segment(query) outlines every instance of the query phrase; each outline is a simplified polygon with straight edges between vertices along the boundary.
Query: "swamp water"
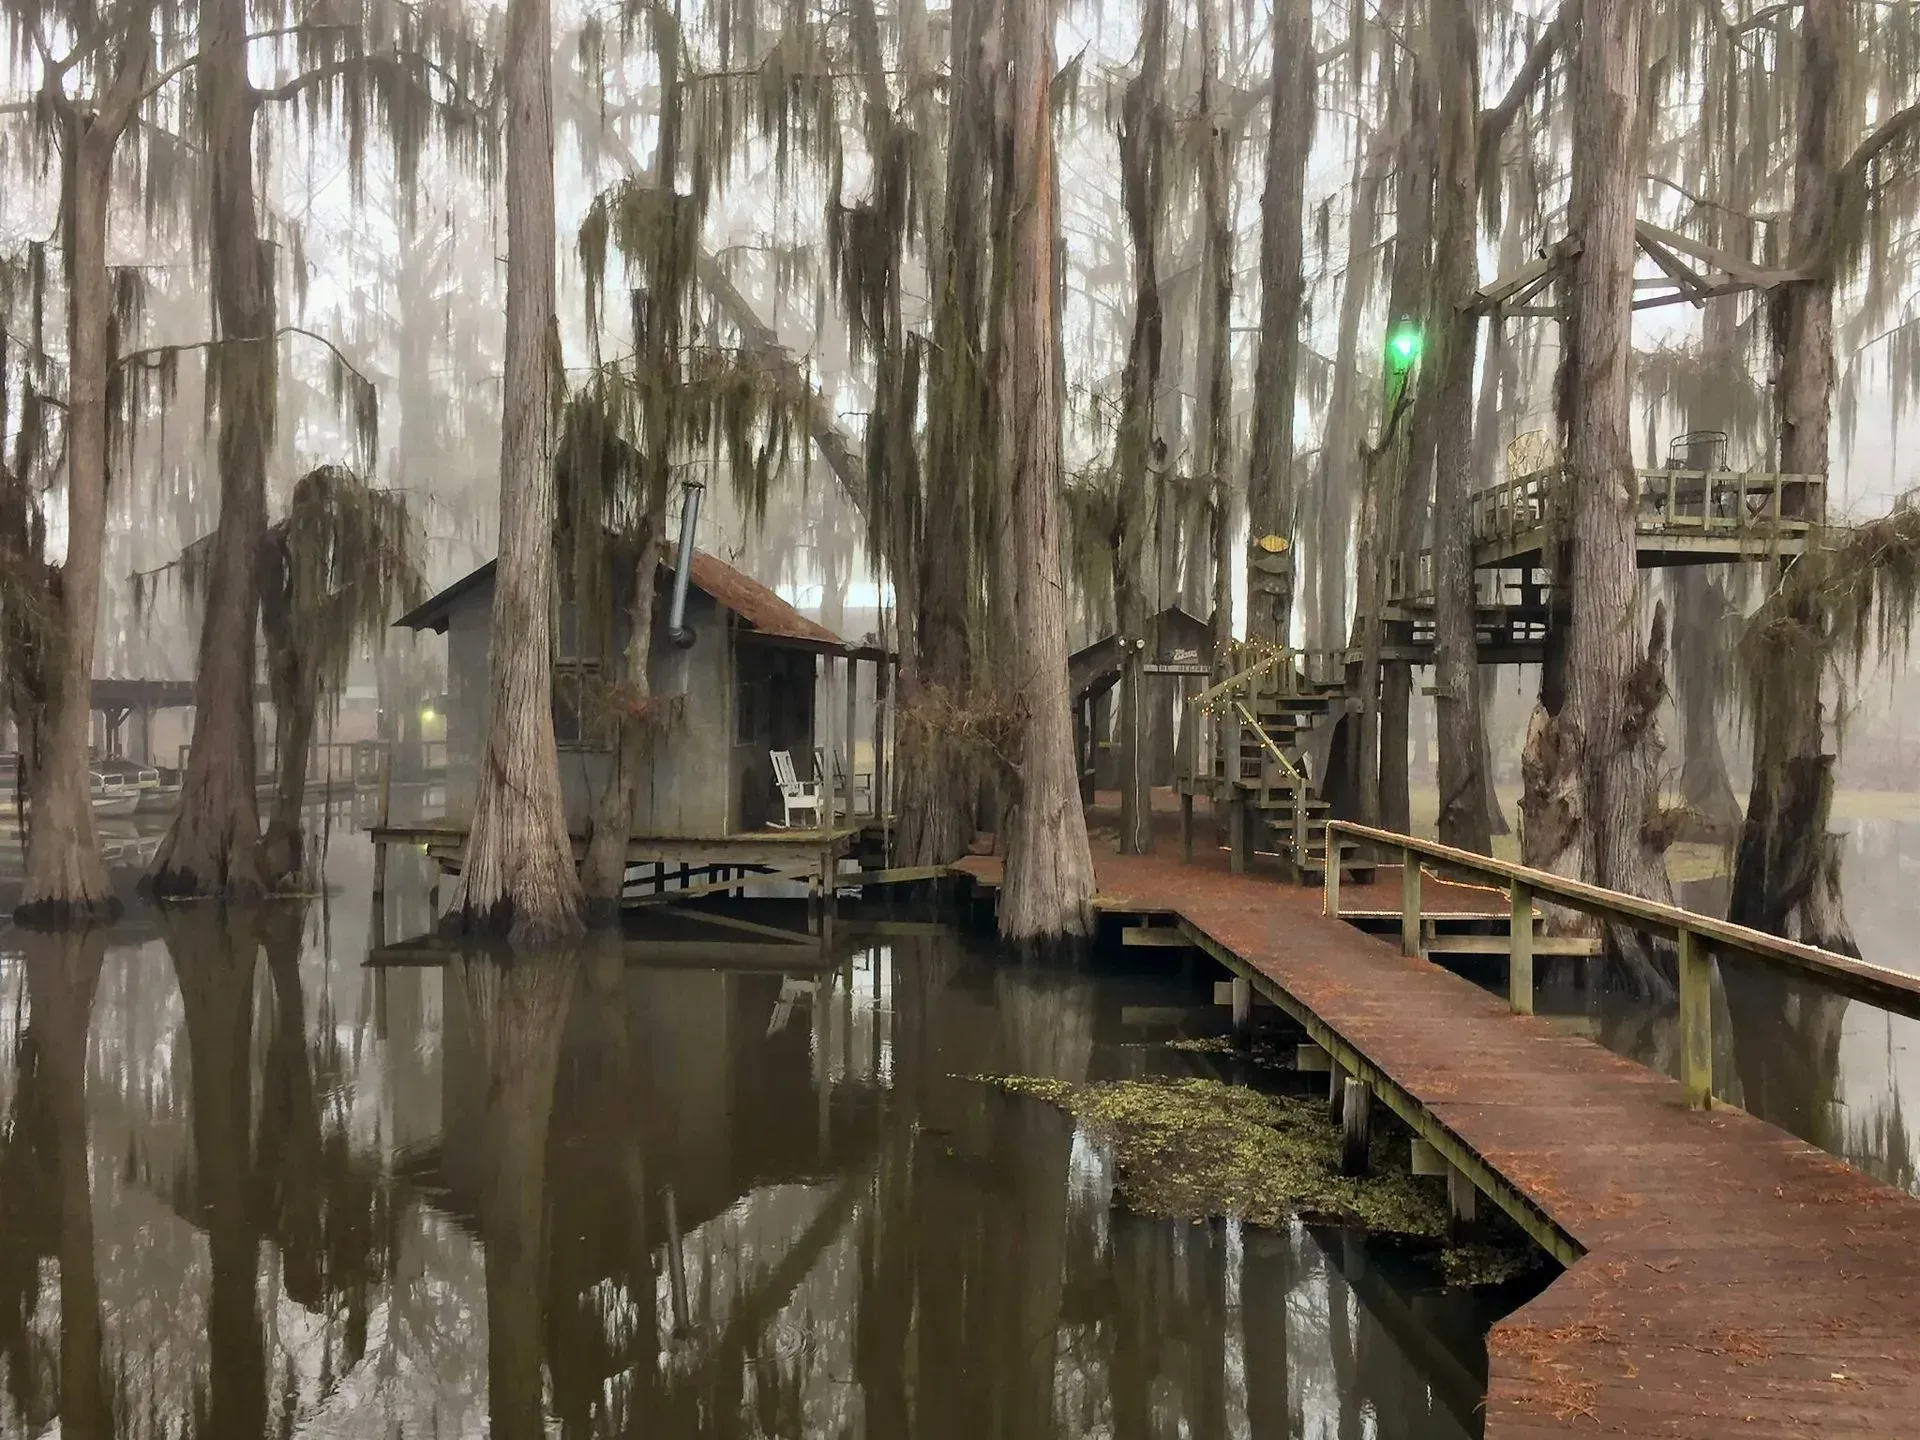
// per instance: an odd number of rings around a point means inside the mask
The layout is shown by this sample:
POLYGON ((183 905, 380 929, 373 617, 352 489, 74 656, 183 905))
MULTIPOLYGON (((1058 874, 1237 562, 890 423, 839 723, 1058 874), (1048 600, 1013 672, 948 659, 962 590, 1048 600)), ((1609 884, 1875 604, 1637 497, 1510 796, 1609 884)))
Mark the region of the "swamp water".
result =
MULTIPOLYGON (((1452 1289, 1402 1248, 1347 1231, 1149 1218, 1117 1203, 1110 1153, 1056 1106, 962 1077, 996 1073, 1084 1081, 1222 1074, 1223 1058, 1163 1043, 1219 1028, 1208 975, 1156 956, 1061 971, 1005 963, 987 942, 936 929, 848 938, 830 968, 671 968, 591 946, 571 959, 367 968, 371 848, 335 832, 328 901, 281 906, 249 931, 209 907, 135 912, 113 933, 86 941, 0 935, 0 1437, 569 1435, 963 1437, 1445 1437, 1478 1434, 1486 1327, 1520 1296, 1452 1289)), ((424 928, 424 884, 397 853, 386 926, 394 934, 424 928)))

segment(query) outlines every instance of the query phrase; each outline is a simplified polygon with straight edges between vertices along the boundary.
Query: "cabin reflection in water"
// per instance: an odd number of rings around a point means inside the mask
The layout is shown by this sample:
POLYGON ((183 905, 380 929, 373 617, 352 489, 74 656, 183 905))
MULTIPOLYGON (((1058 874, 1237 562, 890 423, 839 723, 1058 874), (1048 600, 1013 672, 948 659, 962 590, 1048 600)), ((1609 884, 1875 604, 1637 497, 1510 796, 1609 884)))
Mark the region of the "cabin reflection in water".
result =
POLYGON ((943 933, 838 957, 835 970, 788 974, 650 968, 589 947, 570 957, 363 972, 336 916, 329 962, 316 912, 257 934, 207 925, 75 956, 35 951, 0 964, 5 1131, 0 1136, 0 1434, 326 1435, 616 1433, 731 1436, 1458 1435, 1474 1433, 1485 1318, 1409 1278, 1361 1241, 1149 1220, 1113 1206, 1109 1165, 1060 1112, 956 1077, 1000 1070, 1078 1078, 1136 1074, 1167 1056, 1122 1024, 1125 1008, 1205 1003, 1178 979, 1014 968, 943 933), (669 1234, 682 1236, 687 1325, 676 1326, 669 1234))

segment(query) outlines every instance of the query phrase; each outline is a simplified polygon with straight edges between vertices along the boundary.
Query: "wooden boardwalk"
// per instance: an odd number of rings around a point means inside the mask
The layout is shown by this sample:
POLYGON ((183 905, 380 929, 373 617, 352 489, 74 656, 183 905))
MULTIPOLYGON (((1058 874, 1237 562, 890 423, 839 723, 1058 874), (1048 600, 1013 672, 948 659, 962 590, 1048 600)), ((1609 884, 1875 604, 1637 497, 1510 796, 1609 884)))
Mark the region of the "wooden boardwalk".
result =
MULTIPOLYGON (((1170 857, 1099 857, 1096 862, 1103 909, 1175 917, 1190 937, 1288 1012, 1399 1116, 1454 1157, 1478 1186, 1571 1265, 1566 1274, 1491 1332, 1486 1434, 1493 1439, 1587 1434, 1663 1437, 1920 1435, 1920 1203, 1738 1109, 1690 1110, 1678 1083, 1530 1016, 1514 1015, 1500 998, 1322 913, 1322 893, 1231 874, 1213 856, 1187 867, 1170 857)), ((1398 882, 1344 889, 1341 910, 1395 908, 1398 882)), ((969 859, 959 868, 991 888, 999 881, 999 860, 969 859)))

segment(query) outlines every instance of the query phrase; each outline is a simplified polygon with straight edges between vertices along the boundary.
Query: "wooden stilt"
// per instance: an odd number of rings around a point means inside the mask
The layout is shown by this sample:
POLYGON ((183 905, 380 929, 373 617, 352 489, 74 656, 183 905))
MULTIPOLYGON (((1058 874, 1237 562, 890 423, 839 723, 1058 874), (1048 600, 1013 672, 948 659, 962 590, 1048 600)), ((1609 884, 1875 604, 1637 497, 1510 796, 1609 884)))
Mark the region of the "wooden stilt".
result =
POLYGON ((1362 1176, 1368 1173, 1371 1136, 1372 1091, 1364 1081, 1350 1077, 1345 1080, 1342 1122, 1342 1174, 1349 1176, 1362 1176))
POLYGON ((1244 798, 1236 794, 1229 803, 1230 851, 1230 869, 1233 874, 1244 874, 1251 868, 1252 850, 1252 827, 1249 805, 1244 798))
POLYGON ((1251 1043, 1252 1026, 1253 996, 1251 984, 1245 977, 1235 976, 1231 982, 1231 1001, 1232 1031, 1235 1044, 1246 1049, 1251 1043))
POLYGON ((1473 1225, 1477 1217, 1478 1190, 1464 1172, 1449 1164, 1447 1174, 1449 1209, 1452 1225, 1456 1230, 1473 1225))
POLYGON ((1343 1115, 1345 1093, 1346 1073, 1339 1061, 1330 1057, 1328 1102, 1331 1118, 1337 1123, 1341 1122, 1343 1115))

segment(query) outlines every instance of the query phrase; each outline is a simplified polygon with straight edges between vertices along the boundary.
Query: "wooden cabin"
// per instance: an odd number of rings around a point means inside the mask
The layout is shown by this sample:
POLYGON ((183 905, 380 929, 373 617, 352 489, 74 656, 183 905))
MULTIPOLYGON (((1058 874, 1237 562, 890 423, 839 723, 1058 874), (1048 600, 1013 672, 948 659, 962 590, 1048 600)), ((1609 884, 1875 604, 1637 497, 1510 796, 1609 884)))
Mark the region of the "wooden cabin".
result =
MULTIPOLYGON (((650 751, 650 770, 637 795, 631 830, 637 836, 716 837, 760 830, 783 814, 773 782, 771 751, 789 750, 802 777, 813 777, 818 680, 826 664, 849 651, 839 636, 801 615, 772 590, 712 555, 696 551, 691 566, 683 641, 677 646, 667 630, 673 563, 662 563, 657 572, 649 682, 654 697, 676 697, 650 751)), ((481 736, 489 694, 489 647, 496 564, 490 561, 397 620, 395 625, 447 637, 447 820, 462 823, 471 817, 481 736)), ((567 818, 573 831, 581 834, 608 772, 609 755, 579 716, 577 676, 589 680, 625 651, 632 569, 610 554, 607 595, 614 597, 612 627, 582 627, 572 603, 561 606, 556 660, 555 721, 567 818), (607 633, 584 654, 580 636, 605 629, 607 633)))

